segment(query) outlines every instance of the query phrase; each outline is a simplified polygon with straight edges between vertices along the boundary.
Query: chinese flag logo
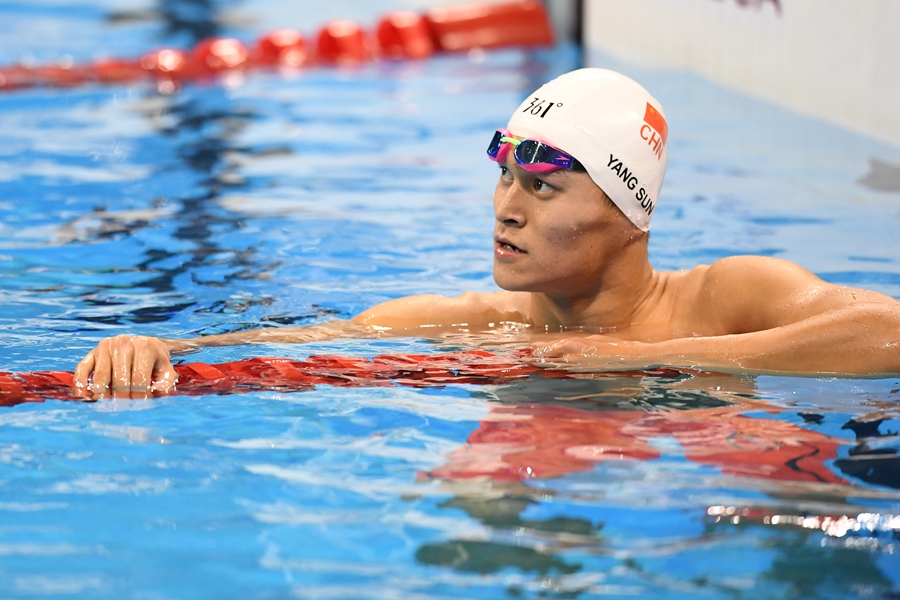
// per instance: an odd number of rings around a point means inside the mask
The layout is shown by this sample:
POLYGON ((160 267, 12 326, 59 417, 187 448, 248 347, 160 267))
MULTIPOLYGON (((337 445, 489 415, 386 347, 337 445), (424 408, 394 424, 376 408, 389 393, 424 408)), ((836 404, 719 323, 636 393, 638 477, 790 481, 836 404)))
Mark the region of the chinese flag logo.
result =
POLYGON ((662 114, 647 102, 644 121, 657 132, 658 132, 664 144, 666 143, 668 130, 666 121, 662 114))

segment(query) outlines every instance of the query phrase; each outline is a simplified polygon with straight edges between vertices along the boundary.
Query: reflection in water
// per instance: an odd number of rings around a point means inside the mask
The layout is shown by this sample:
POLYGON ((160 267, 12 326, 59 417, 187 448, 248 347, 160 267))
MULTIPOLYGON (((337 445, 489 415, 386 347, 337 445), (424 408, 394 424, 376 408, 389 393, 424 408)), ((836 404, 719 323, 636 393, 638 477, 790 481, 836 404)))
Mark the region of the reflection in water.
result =
POLYGON ((852 419, 842 427, 856 433, 857 445, 849 451, 849 457, 835 461, 835 466, 848 475, 872 484, 900 489, 900 456, 896 447, 899 431, 880 432, 880 428, 886 419, 878 418, 873 420, 862 420, 852 419), (887 445, 892 443, 894 447, 887 445))
POLYGON ((693 379, 659 380, 649 386, 636 379, 624 385, 616 378, 573 381, 536 378, 523 383, 496 386, 491 392, 499 402, 491 404, 489 417, 469 436, 467 445, 450 455, 446 464, 432 471, 432 476, 450 479, 487 476, 493 480, 525 480, 530 478, 551 477, 592 469, 595 463, 613 460, 653 460, 661 457, 673 444, 688 461, 715 467, 724 474, 771 479, 846 484, 824 464, 837 456, 837 448, 845 442, 780 420, 751 417, 744 414, 748 409, 774 409, 744 398, 753 385, 747 378, 721 376, 699 380, 705 387, 697 388, 693 379), (668 441, 664 450, 660 450, 658 440, 668 441), (547 401, 534 401, 543 396, 547 401))
POLYGON ((514 567, 524 572, 534 572, 544 575, 551 573, 568 574, 576 572, 580 569, 579 565, 570 564, 552 555, 527 547, 489 542, 457 540, 444 543, 423 545, 416 553, 416 559, 424 564, 450 567, 460 571, 485 574, 495 572, 505 568, 514 567))
MULTIPOLYGON (((866 596, 885 598, 894 598, 891 581, 882 570, 877 560, 878 553, 869 551, 864 544, 857 545, 845 544, 843 540, 829 540, 814 532, 805 531, 798 527, 790 533, 782 533, 778 539, 777 551, 768 569, 761 574, 762 585, 777 590, 780 598, 800 599, 813 598, 842 598, 866 596)), ((709 526, 709 534, 721 533, 731 536, 758 536, 763 534, 761 524, 734 525, 725 522, 709 526)))
POLYGON ((176 40, 181 45, 192 45, 203 39, 221 35, 223 27, 221 15, 223 0, 158 0, 155 7, 151 9, 130 9, 118 10, 107 14, 106 21, 111 24, 139 21, 161 21, 162 29, 162 37, 165 41, 176 40))
MULTIPOLYGON (((233 172, 235 168, 228 157, 252 152, 235 144, 233 140, 255 116, 250 110, 237 108, 222 110, 222 104, 228 102, 222 89, 207 89, 193 99, 189 93, 160 97, 152 112, 168 116, 174 123, 159 129, 160 133, 172 139, 183 162, 175 170, 187 169, 199 176, 199 191, 191 195, 157 202, 167 207, 152 219, 136 219, 131 212, 95 211, 97 226, 91 229, 83 224, 92 222, 90 216, 78 218, 79 226, 72 222, 64 228, 79 231, 80 242, 106 239, 113 236, 130 235, 150 225, 172 227, 163 246, 145 248, 133 270, 146 276, 129 287, 140 293, 150 292, 156 297, 170 302, 115 313, 76 315, 71 319, 108 324, 143 323, 168 320, 179 312, 196 306, 196 302, 183 294, 185 283, 178 284, 175 280, 188 276, 194 285, 223 288, 236 281, 266 278, 268 272, 277 267, 278 261, 260 259, 254 246, 243 248, 223 246, 221 240, 241 241, 239 236, 229 235, 241 229, 240 219, 218 206, 217 200, 223 192, 245 185, 233 172)), ((102 292, 109 289, 121 295, 122 290, 116 285, 97 285, 94 292, 83 295, 83 302, 92 307, 122 305, 122 300, 106 298, 102 292)))
POLYGON ((540 549, 516 543, 475 540, 454 540, 423 545, 416 553, 416 559, 425 564, 450 567, 460 571, 480 573, 492 573, 510 567, 526 572, 534 572, 542 575, 576 573, 582 566, 553 555, 553 541, 566 540, 567 544, 598 545, 601 526, 581 518, 557 517, 543 520, 522 518, 520 514, 530 506, 537 505, 538 501, 527 495, 508 493, 500 497, 456 497, 439 504, 439 508, 450 509, 460 509, 494 530, 512 533, 519 539, 535 538, 550 542, 549 547, 542 544, 540 549))
POLYGON ((183 257, 176 266, 161 266, 180 254, 163 248, 147 251, 147 259, 140 264, 141 268, 157 272, 142 284, 158 294, 176 290, 175 278, 183 274, 191 274, 195 283, 210 286, 223 286, 235 280, 259 278, 276 264, 261 264, 257 261, 253 247, 244 250, 222 247, 217 240, 228 238, 227 233, 240 229, 240 223, 234 215, 225 213, 214 203, 222 192, 242 185, 235 182, 225 164, 225 154, 246 152, 231 141, 254 115, 247 110, 224 111, 204 104, 214 90, 207 90, 199 99, 190 99, 185 95, 171 96, 167 113, 176 119, 176 125, 163 133, 174 138, 179 155, 190 169, 204 176, 199 195, 179 199, 180 207, 172 218, 178 225, 171 235, 177 240, 190 242, 193 247, 188 258, 183 257), (197 275, 213 265, 224 265, 229 272, 204 281, 197 275))
MULTIPOLYGON (((164 321, 193 307, 202 312, 215 307, 197 306, 196 295, 185 293, 185 277, 194 285, 210 288, 227 288, 233 282, 265 278, 280 262, 260 258, 252 241, 241 239, 239 217, 222 208, 218 201, 223 193, 236 189, 247 189, 247 184, 237 171, 242 158, 271 153, 271 149, 245 148, 235 140, 258 115, 252 110, 236 104, 221 86, 212 85, 201 88, 192 87, 176 95, 159 94, 141 103, 144 115, 156 131, 173 142, 179 162, 155 174, 154 178, 172 177, 174 189, 191 190, 180 197, 157 198, 153 209, 134 211, 102 206, 69 222, 60 229, 60 242, 80 243, 116 240, 149 227, 169 229, 158 244, 143 248, 143 256, 134 262, 131 270, 143 275, 142 279, 128 281, 127 288, 139 294, 153 296, 154 305, 114 311, 95 310, 124 304, 122 286, 96 283, 81 299, 88 308, 64 319, 114 325, 164 321), (197 184, 184 186, 184 172, 197 184)), ((164 42, 182 46, 223 33, 223 11, 232 3, 209 0, 159 0, 153 10, 109 15, 112 22, 145 17, 161 23, 164 42)))
MULTIPOLYGON (((850 441, 808 429, 822 423, 823 415, 797 412, 805 427, 778 418, 785 410, 754 398, 754 380, 737 376, 685 377, 651 382, 621 378, 562 380, 535 378, 475 392, 490 398, 490 411, 462 447, 448 454, 445 463, 429 471, 424 477, 441 479, 454 496, 438 505, 443 510, 461 510, 490 528, 491 539, 450 539, 423 544, 415 554, 418 561, 466 572, 491 573, 509 569, 561 578, 582 570, 579 553, 620 555, 622 569, 648 585, 671 589, 674 582, 657 580, 654 563, 661 556, 728 540, 730 545, 758 544, 774 526, 785 533, 773 547, 774 557, 753 592, 768 590, 788 598, 855 596, 862 585, 874 593, 891 591, 893 585, 876 561, 880 552, 892 550, 900 528, 900 518, 890 516, 793 514, 771 508, 773 502, 789 508, 805 497, 808 505, 848 507, 845 498, 863 492, 831 468, 832 463, 846 476, 877 485, 900 487, 895 462, 884 461, 887 455, 896 458, 896 449, 873 450, 871 446, 885 435, 879 432, 880 421, 847 423, 858 436, 848 458, 835 460, 850 441), (559 517, 542 520, 522 516, 548 499, 548 489, 538 480, 594 470, 599 464, 618 465, 679 457, 727 476, 770 481, 761 508, 711 506, 702 513, 705 525, 693 541, 683 541, 668 551, 664 542, 648 550, 615 551, 622 541, 600 538, 610 508, 595 498, 594 519, 559 517), (466 481, 484 481, 487 487, 475 493, 466 481), (864 463, 892 465, 888 468, 858 468, 864 463)), ((676 583, 697 592, 741 592, 712 573, 676 583)), ((660 480, 660 497, 671 496, 670 485, 683 486, 660 480)), ((564 587, 567 594, 579 595, 579 590, 564 587)), ((597 471, 601 483, 608 471, 597 471)))
POLYGON ((202 39, 220 35, 221 25, 217 16, 221 11, 223 2, 219 0, 159 0, 158 5, 159 14, 163 19, 167 37, 175 37, 189 34, 191 45, 202 39))
MULTIPOLYGON (((233 140, 255 115, 248 110, 236 108, 230 111, 221 109, 223 90, 208 89, 194 99, 185 94, 161 98, 164 104, 156 109, 174 119, 174 124, 160 131, 175 142, 182 166, 200 176, 198 193, 165 201, 167 210, 150 219, 135 219, 130 212, 100 211, 96 215, 94 228, 84 226, 93 221, 86 217, 79 218, 79 242, 107 239, 114 236, 129 235, 150 225, 172 227, 164 246, 144 248, 142 258, 135 263, 134 270, 146 276, 131 287, 141 293, 151 292, 157 298, 177 301, 104 315, 77 315, 74 319, 109 324, 142 323, 165 320, 197 304, 183 294, 185 283, 177 284, 176 279, 188 277, 194 285, 223 288, 241 280, 262 279, 279 264, 277 260, 259 258, 255 246, 243 247, 222 246, 222 239, 240 243, 240 219, 220 207, 217 202, 222 193, 246 185, 234 172, 233 161, 227 159, 236 155, 252 155, 254 151, 237 146, 233 140)), ((122 291, 116 286, 96 285, 95 292, 84 295, 84 302, 91 306, 107 306, 122 303, 103 297, 103 290, 122 291)), ((72 223, 65 228, 70 230, 78 226, 72 223)))
POLYGON ((858 183, 869 188, 886 192, 900 192, 900 166, 874 158, 870 160, 870 168, 868 173, 863 177, 858 180, 858 183))
MULTIPOLYGON (((746 597, 746 590, 708 574, 676 582, 655 580, 655 558, 728 539, 730 544, 758 547, 780 532, 770 549, 772 557, 759 584, 781 597, 847 597, 864 591, 875 598, 892 588, 868 540, 888 547, 897 536, 892 524, 875 531, 845 531, 841 538, 803 524, 829 515, 812 507, 802 514, 796 501, 814 499, 847 510, 844 498, 858 492, 853 482, 900 488, 896 432, 883 427, 884 419, 854 418, 844 426, 856 436, 855 444, 814 430, 826 419, 815 412, 796 413, 803 425, 778 419, 781 409, 755 400, 753 381, 738 377, 680 377, 648 383, 626 377, 562 381, 538 378, 475 392, 490 399, 490 412, 464 445, 427 475, 444 481, 452 496, 436 505, 440 510, 461 512, 487 527, 489 539, 454 538, 424 542, 414 553, 418 562, 481 575, 512 570, 559 578, 585 571, 580 555, 614 555, 621 570, 651 586, 699 593, 710 590, 746 597), (612 502, 596 497, 590 498, 590 515, 535 516, 555 492, 540 487, 541 480, 566 476, 606 477, 605 466, 655 464, 674 457, 699 470, 760 483, 760 503, 792 507, 781 511, 736 508, 742 518, 713 516, 706 507, 696 537, 679 545, 660 543, 651 551, 633 547, 623 552, 620 541, 608 534, 612 502), (485 492, 477 493, 459 483, 479 479, 490 480, 485 492), (771 518, 779 513, 793 516, 775 523, 771 518)), ((241 313, 254 306, 269 306, 274 299, 213 299, 199 307, 175 279, 188 277, 196 286, 229 288, 242 280, 264 278, 278 263, 261 258, 253 247, 228 247, 240 227, 238 217, 217 201, 224 192, 249 188, 235 166, 241 159, 268 151, 243 147, 235 141, 258 115, 235 104, 221 88, 210 87, 197 94, 190 90, 176 96, 157 96, 157 106, 145 116, 174 144, 180 163, 171 171, 187 171, 200 182, 194 192, 159 202, 159 212, 142 214, 98 210, 72 223, 72 240, 108 240, 165 221, 176 244, 147 248, 135 267, 144 277, 137 285, 169 303, 77 319, 107 324, 165 321, 182 311, 241 313)), ((187 45, 222 32, 219 1, 158 1, 156 16, 162 18, 167 36, 187 39, 187 45)), ((106 287, 96 286, 99 292, 82 299, 88 307, 113 307, 122 302, 102 295, 106 287)), ((891 187, 884 168, 874 171, 863 183, 882 190, 891 187)), ((544 72, 528 69, 525 88, 536 89, 544 72)), ((326 314, 315 310, 279 321, 290 324, 326 314)), ((635 536, 653 542, 655 532, 642 529, 635 536)), ((661 496, 672 490, 670 482, 660 480, 661 496)), ((564 592, 578 596, 577 586, 564 592)), ((677 473, 663 470, 665 478, 677 473)))

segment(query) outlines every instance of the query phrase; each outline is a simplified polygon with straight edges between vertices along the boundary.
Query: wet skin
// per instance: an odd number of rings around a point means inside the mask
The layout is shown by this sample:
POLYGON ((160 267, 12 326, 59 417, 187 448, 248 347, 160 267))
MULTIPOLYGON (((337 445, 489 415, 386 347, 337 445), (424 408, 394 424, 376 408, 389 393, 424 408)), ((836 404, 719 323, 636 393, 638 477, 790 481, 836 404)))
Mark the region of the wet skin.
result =
POLYGON ((382 303, 349 320, 306 327, 287 327, 172 341, 125 334, 101 341, 75 368, 76 388, 85 394, 166 392, 175 382, 169 354, 207 346, 253 343, 301 343, 335 338, 398 335, 430 337, 461 331, 488 331, 510 325, 529 333, 535 360, 594 369, 640 367, 651 365, 702 366, 728 370, 806 374, 900 374, 900 301, 872 291, 828 284, 801 267, 782 259, 748 256, 728 258, 687 271, 656 272, 648 262, 647 235, 638 229, 608 200, 587 174, 564 170, 536 175, 520 168, 510 156, 500 172, 494 195, 494 279, 504 291, 484 294, 465 293, 455 298, 432 295, 411 296, 382 303))

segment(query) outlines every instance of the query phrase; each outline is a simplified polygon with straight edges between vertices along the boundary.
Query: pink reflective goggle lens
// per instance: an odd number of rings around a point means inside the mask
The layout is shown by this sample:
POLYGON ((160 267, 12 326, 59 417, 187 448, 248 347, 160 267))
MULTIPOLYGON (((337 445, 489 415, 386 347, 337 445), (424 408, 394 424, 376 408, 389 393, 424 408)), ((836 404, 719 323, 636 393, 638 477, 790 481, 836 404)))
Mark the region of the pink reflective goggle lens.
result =
POLYGON ((528 172, 543 173, 564 169, 583 171, 584 167, 572 156, 562 151, 537 140, 526 139, 522 140, 515 139, 505 130, 497 130, 487 150, 490 159, 499 163, 506 161, 510 148, 514 148, 514 156, 516 163, 528 172))

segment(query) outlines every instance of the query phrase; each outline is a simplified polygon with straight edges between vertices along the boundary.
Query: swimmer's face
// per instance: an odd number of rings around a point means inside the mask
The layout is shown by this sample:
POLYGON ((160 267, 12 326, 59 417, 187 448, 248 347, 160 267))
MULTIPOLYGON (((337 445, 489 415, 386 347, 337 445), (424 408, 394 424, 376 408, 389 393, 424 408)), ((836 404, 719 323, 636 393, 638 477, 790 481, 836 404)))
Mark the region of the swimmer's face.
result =
POLYGON ((643 234, 609 200, 586 173, 563 170, 542 174, 530 173, 518 167, 511 154, 502 165, 494 196, 495 227, 494 246, 494 280, 505 290, 538 292, 571 297, 589 296, 597 293, 610 260, 643 234))

